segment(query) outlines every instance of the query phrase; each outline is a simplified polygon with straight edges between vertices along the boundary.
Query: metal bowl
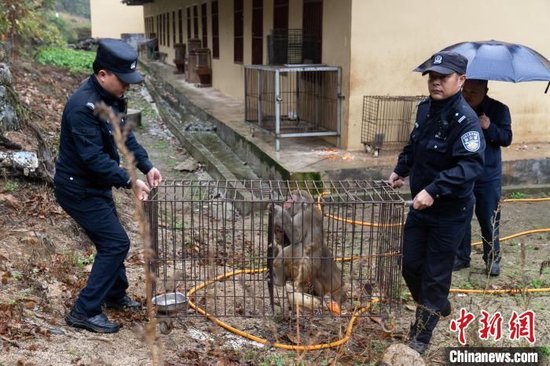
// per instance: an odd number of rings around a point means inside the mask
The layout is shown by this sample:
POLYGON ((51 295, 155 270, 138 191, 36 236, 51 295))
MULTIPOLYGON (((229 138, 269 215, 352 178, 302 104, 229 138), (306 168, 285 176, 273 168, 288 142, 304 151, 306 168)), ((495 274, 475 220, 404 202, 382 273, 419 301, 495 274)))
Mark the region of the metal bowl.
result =
POLYGON ((172 313, 177 312, 185 308, 187 303, 187 298, 183 293, 177 292, 168 292, 170 293, 159 294, 152 298, 153 305, 156 305, 157 312, 162 313, 172 313))

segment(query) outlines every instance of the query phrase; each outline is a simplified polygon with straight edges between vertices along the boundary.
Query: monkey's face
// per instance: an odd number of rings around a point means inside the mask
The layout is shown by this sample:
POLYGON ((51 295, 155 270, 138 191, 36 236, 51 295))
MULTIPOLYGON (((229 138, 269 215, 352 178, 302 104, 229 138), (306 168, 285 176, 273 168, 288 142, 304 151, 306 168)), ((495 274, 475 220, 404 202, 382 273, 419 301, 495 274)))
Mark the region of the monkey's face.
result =
POLYGON ((293 195, 291 195, 283 204, 283 208, 288 211, 291 211, 293 207, 293 203, 295 202, 293 195))
POLYGON ((313 198, 309 192, 301 190, 295 190, 290 193, 289 197, 282 206, 285 210, 295 211, 299 210, 298 203, 312 203, 314 202, 313 198))
POLYGON ((274 237, 277 244, 284 246, 285 241, 284 240, 284 238, 285 234, 283 228, 279 225, 274 225, 274 237))

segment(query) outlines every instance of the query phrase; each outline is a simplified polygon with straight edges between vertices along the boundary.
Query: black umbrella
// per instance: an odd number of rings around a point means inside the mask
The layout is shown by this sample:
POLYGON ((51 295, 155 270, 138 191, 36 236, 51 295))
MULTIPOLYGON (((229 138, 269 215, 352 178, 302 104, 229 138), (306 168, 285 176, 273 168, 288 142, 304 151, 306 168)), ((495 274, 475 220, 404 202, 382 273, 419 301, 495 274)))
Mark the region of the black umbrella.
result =
MULTIPOLYGON (((473 79, 494 80, 512 82, 539 81, 550 81, 550 61, 536 51, 526 46, 498 41, 490 40, 491 41, 469 42, 461 42, 445 48, 441 51, 453 51, 461 54, 468 59, 467 77, 473 79)), ((417 67, 414 71, 422 72, 426 67, 430 60, 428 60, 417 67)))

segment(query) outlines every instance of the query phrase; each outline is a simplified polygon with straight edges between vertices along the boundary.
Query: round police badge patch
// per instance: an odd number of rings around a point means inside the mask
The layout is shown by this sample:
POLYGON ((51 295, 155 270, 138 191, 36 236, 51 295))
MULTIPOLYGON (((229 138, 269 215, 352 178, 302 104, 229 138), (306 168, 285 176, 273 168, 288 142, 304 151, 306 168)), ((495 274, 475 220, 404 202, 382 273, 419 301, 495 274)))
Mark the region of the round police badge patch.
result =
POLYGON ((480 136, 479 132, 475 131, 469 131, 462 135, 461 138, 462 143, 465 149, 471 152, 475 152, 479 150, 481 144, 480 140, 480 136))

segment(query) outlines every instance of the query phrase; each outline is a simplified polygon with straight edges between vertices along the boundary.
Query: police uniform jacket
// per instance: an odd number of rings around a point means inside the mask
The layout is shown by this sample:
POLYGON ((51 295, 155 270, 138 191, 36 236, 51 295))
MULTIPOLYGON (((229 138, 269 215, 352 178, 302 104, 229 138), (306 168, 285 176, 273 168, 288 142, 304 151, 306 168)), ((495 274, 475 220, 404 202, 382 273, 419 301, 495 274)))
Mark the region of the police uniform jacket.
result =
MULTIPOLYGON (((103 101, 117 113, 126 113, 126 99, 113 97, 101 87, 95 76, 91 75, 85 83, 71 96, 66 105, 62 116, 59 153, 56 165, 56 173, 54 179, 55 185, 71 183, 86 188, 110 189, 114 187, 130 187, 130 178, 128 173, 120 167, 120 159, 114 138, 113 126, 106 120, 94 115, 94 107, 96 102, 103 101)), ((133 133, 129 132, 125 144, 134 155, 139 170, 145 174, 153 167, 144 148, 137 141, 133 133)), ((121 127, 125 126, 125 117, 121 122, 121 127)))
POLYGON ((483 174, 478 178, 477 182, 489 182, 501 179, 502 167, 501 146, 505 147, 510 145, 512 141, 511 116, 509 109, 506 105, 485 95, 485 98, 475 111, 479 115, 484 114, 489 117, 491 122, 488 129, 482 130, 486 141, 485 158, 485 166, 483 174))
POLYGON ((431 195, 434 200, 433 208, 441 207, 471 200, 474 182, 483 169, 485 142, 477 116, 464 99, 460 91, 453 96, 442 101, 436 101, 429 98, 419 104, 415 126, 411 133, 409 141, 399 156, 394 172, 400 176, 405 177, 409 176, 411 193, 414 198, 423 188, 431 195))

